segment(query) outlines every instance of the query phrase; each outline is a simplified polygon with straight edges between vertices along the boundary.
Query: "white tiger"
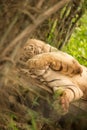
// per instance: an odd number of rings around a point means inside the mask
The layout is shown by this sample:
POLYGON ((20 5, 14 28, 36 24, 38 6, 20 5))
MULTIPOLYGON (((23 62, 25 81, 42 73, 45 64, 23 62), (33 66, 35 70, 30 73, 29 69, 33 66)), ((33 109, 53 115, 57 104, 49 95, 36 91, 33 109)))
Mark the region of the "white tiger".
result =
POLYGON ((69 103, 80 98, 84 96, 86 99, 87 97, 87 82, 86 84, 87 76, 87 69, 79 64, 78 61, 71 56, 65 53, 60 51, 53 47, 47 44, 42 41, 34 39, 29 39, 23 49, 22 52, 20 59, 25 62, 26 62, 28 70, 29 70, 31 77, 32 77, 38 80, 41 84, 42 85, 46 84, 45 85, 53 90, 53 92, 58 92, 56 91, 62 90, 62 94, 60 98, 60 102, 65 111, 66 110, 67 110, 69 106, 69 103))

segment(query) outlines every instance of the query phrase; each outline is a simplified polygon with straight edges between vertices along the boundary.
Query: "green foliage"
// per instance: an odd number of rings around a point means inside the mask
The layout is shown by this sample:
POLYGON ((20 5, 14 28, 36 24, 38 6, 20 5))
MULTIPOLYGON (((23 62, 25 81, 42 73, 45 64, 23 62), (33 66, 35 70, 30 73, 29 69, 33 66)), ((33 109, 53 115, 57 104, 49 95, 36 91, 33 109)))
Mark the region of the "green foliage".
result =
POLYGON ((29 109, 28 113, 31 118, 31 124, 32 122, 31 130, 37 130, 36 121, 36 119, 38 115, 37 113, 29 109))
POLYGON ((32 103, 32 106, 39 106, 38 100, 39 96, 35 97, 35 98, 32 103))
POLYGON ((58 21, 56 20, 58 19, 54 20, 54 22, 49 21, 49 27, 51 28, 49 34, 47 34, 47 38, 46 40, 51 46, 53 44, 53 40, 55 37, 55 31, 57 24, 58 21))
POLYGON ((68 45, 67 45, 62 49, 67 52, 71 55, 75 57, 80 63, 86 66, 87 66, 87 11, 80 20, 74 32, 71 37, 69 42, 68 45))
POLYGON ((53 97, 55 101, 59 96, 60 99, 60 95, 61 97, 63 93, 63 89, 59 89, 55 91, 53 97))
POLYGON ((11 130, 18 130, 17 126, 16 128, 16 122, 15 124, 14 118, 15 118, 17 117, 13 114, 14 115, 11 115, 10 123, 8 125, 8 129, 11 130))
POLYGON ((87 10, 87 0, 84 0, 84 5, 83 3, 84 8, 83 6, 84 10, 87 10))

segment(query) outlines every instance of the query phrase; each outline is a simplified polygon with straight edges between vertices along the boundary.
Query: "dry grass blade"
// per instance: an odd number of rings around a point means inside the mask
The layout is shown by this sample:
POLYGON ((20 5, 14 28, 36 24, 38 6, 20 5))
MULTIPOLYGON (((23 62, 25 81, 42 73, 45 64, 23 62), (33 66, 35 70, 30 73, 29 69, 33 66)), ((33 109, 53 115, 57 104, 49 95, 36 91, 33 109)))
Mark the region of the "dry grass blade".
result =
POLYGON ((38 4, 36 6, 37 8, 41 8, 41 7, 43 4, 45 0, 39 0, 38 4))
POLYGON ((5 40, 9 34, 14 25, 17 21, 18 19, 18 15, 16 15, 13 20, 9 26, 7 30, 1 39, 0 44, 0 49, 3 45, 5 40))

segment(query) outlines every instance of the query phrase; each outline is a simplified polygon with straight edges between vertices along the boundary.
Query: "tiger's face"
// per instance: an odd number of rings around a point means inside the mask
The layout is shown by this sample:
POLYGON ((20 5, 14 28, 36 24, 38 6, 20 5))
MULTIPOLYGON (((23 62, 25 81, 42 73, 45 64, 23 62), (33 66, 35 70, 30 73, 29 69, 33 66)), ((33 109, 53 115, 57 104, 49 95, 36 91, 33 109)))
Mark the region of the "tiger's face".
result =
POLYGON ((59 51, 54 47, 50 46, 50 45, 45 43, 45 42, 35 39, 29 39, 26 43, 24 47, 21 52, 22 52, 21 55, 20 59, 25 62, 29 59, 30 59, 34 56, 39 54, 48 52, 52 52, 59 51))
POLYGON ((21 60, 26 61, 36 55, 39 54, 46 52, 48 52, 50 47, 48 46, 50 45, 45 46, 47 45, 42 41, 34 39, 29 39, 22 50, 21 56, 21 60))

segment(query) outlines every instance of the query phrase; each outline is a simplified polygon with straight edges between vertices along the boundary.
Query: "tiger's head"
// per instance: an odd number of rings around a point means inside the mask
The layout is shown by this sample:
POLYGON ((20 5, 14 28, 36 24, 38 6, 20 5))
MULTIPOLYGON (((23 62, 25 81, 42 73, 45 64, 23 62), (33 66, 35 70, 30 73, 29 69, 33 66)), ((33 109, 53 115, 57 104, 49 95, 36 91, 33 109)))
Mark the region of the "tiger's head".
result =
POLYGON ((47 44, 44 42, 40 40, 34 39, 29 39, 25 44, 25 45, 22 50, 21 53, 22 51, 20 59, 24 61, 26 61, 36 55, 47 52, 56 51, 57 51, 57 49, 53 47, 48 44, 47 44))

